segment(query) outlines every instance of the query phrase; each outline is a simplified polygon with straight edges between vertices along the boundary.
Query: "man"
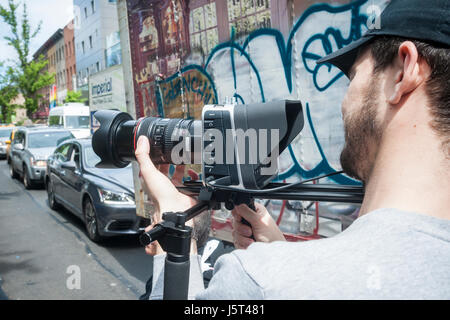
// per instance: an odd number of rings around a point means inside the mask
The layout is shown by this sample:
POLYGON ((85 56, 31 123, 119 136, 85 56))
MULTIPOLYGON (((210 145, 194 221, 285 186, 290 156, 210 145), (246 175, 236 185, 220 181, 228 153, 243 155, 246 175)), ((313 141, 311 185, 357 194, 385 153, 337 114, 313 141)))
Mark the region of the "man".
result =
MULTIPOLYGON (((301 243, 287 243, 264 207, 258 205, 256 213, 244 205, 233 211, 236 246, 247 250, 237 250, 220 258, 215 265, 215 273, 208 288, 204 290, 199 285, 194 254, 191 263, 191 283, 189 295, 201 299, 450 299, 450 13, 450 0, 392 0, 381 16, 381 29, 370 30, 363 38, 319 61, 331 63, 340 68, 350 79, 348 91, 342 105, 346 142, 341 157, 342 166, 346 173, 364 182, 366 191, 359 217, 347 230, 332 238, 301 243), (242 216, 251 224, 251 228, 238 222, 242 216)), ((149 159, 149 145, 145 137, 139 141, 136 153, 146 183, 161 212, 185 210, 193 204, 194 200, 178 192, 163 175, 158 172, 149 159)), ((161 249, 157 245, 146 250, 155 255, 155 277, 160 277, 159 282, 155 282, 153 298, 161 298, 161 267, 164 256, 161 249)))

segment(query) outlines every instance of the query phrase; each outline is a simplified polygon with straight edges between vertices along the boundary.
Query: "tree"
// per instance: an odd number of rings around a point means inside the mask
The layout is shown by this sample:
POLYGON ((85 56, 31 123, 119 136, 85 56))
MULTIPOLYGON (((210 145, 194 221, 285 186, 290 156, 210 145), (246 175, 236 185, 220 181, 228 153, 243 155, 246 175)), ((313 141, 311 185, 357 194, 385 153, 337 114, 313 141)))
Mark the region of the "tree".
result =
POLYGON ((36 61, 30 59, 30 41, 37 36, 41 28, 42 20, 32 33, 28 15, 26 2, 23 6, 22 20, 19 22, 18 16, 18 11, 20 4, 15 2, 15 0, 9 0, 6 6, 0 5, 0 16, 10 28, 10 35, 4 37, 8 44, 14 48, 18 56, 17 67, 13 69, 12 80, 16 83, 19 90, 23 95, 25 100, 25 107, 29 118, 37 110, 39 105, 39 99, 43 97, 37 91, 52 84, 55 80, 55 74, 49 74, 45 69, 48 63, 41 55, 36 61))
POLYGON ((0 106, 1 110, 0 115, 0 122, 11 123, 12 121, 11 117, 15 114, 16 105, 11 102, 19 95, 19 91, 17 86, 12 82, 11 77, 12 69, 8 68, 5 74, 0 76, 0 106))
POLYGON ((67 93, 67 97, 65 100, 66 103, 84 103, 86 102, 86 98, 82 98, 82 92, 78 91, 68 91, 67 93))

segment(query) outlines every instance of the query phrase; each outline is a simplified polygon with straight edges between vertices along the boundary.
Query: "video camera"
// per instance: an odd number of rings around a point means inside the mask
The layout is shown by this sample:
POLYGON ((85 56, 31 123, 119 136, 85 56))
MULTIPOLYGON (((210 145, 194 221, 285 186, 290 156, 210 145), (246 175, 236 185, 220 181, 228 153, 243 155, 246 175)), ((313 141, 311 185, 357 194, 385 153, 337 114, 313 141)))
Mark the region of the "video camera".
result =
POLYGON ((293 101, 278 101, 274 102, 244 105, 233 104, 219 105, 208 105, 203 108, 201 120, 152 118, 152 117, 133 120, 129 114, 117 111, 104 110, 96 112, 95 116, 102 126, 94 134, 92 142, 93 149, 101 159, 98 167, 124 167, 136 159, 134 155, 138 138, 143 135, 149 138, 151 146, 150 156, 154 164, 202 164, 203 183, 224 186, 233 186, 239 189, 262 189, 278 175, 278 156, 303 129, 304 120, 301 102, 293 101))

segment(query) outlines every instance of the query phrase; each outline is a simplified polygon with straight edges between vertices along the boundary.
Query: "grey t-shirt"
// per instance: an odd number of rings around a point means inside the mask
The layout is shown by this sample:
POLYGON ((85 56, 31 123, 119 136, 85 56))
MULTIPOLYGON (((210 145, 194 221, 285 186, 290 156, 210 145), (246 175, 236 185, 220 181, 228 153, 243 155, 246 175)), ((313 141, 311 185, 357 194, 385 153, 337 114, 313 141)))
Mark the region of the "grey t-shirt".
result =
MULTIPOLYGON (((270 244, 255 243, 246 250, 236 250, 229 254, 224 255, 216 262, 214 275, 206 291, 203 286, 198 256, 191 256, 191 265, 189 295, 189 299, 269 299, 273 300, 282 299, 450 299, 450 220, 444 220, 425 215, 393 209, 380 209, 367 214, 359 218, 345 231, 331 238, 306 242, 275 242, 270 244)), ((163 288, 163 273, 164 255, 154 257, 154 281, 151 299, 161 299, 163 288)))

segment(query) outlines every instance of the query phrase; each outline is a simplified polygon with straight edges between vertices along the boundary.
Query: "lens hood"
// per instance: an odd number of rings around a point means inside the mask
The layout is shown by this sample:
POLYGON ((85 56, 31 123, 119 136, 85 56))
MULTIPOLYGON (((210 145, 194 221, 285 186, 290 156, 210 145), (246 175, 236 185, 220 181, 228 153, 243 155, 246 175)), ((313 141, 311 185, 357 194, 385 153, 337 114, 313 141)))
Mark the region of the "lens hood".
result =
POLYGON ((128 114, 120 111, 104 110, 100 110, 95 113, 94 116, 100 123, 100 127, 94 134, 92 138, 92 144, 94 152, 101 158, 101 162, 95 166, 99 168, 125 168, 130 162, 119 159, 114 151, 116 148, 116 132, 120 125, 125 122, 134 119, 128 114))

